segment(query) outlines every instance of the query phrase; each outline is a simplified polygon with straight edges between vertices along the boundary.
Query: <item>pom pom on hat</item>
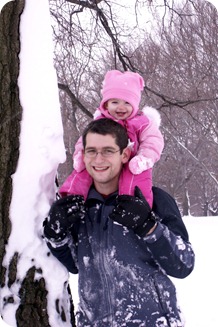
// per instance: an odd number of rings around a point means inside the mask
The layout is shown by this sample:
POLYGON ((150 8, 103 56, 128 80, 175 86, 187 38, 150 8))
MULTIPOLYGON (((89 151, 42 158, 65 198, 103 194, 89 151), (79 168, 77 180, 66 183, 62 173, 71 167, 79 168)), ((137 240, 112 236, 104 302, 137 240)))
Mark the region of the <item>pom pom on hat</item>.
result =
POLYGON ((130 72, 125 72, 123 73, 117 70, 111 70, 106 73, 103 83, 103 87, 101 91, 102 95, 102 100, 100 104, 100 109, 104 115, 107 111, 103 105, 110 99, 114 98, 121 99, 131 104, 133 108, 133 112, 129 118, 135 116, 139 108, 139 104, 141 99, 141 92, 144 86, 144 81, 142 77, 138 73, 130 72))

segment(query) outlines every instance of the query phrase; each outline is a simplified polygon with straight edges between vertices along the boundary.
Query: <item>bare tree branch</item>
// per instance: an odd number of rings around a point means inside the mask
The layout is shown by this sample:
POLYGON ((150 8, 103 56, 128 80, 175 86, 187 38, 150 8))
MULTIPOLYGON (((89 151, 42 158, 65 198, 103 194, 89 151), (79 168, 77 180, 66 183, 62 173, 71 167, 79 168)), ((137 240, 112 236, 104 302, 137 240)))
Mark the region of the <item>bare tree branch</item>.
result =
POLYGON ((70 98, 72 102, 73 103, 79 107, 84 114, 91 118, 93 118, 93 117, 92 113, 87 110, 78 99, 69 88, 68 85, 63 84, 59 83, 58 84, 59 89, 60 89, 66 92, 70 98))

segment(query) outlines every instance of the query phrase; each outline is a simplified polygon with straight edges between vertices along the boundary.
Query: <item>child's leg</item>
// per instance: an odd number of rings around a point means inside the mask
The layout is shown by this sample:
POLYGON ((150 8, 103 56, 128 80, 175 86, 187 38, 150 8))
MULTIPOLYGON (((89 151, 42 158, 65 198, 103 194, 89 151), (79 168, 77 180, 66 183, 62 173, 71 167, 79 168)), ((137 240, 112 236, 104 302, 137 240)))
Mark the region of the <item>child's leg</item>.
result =
POLYGON ((84 198, 86 200, 90 187, 92 183, 92 179, 91 177, 86 170, 86 169, 78 173, 75 169, 70 175, 69 175, 61 187, 60 186, 59 192, 61 196, 65 196, 71 194, 82 195, 84 198))
POLYGON ((129 169, 128 164, 125 164, 123 168, 120 176, 119 183, 119 194, 121 195, 123 194, 134 195, 134 192, 135 186, 138 186, 142 192, 151 208, 152 208, 153 203, 152 182, 152 169, 149 169, 137 175, 132 174, 129 169))

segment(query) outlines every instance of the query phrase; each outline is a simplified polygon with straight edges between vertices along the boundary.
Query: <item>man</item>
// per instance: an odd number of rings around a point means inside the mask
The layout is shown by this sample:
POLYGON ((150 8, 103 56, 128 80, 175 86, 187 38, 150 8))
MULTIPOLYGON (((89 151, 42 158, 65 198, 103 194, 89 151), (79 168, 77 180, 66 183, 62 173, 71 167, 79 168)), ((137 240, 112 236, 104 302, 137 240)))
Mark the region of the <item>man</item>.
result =
POLYGON ((52 253, 73 273, 79 272, 79 290, 78 327, 118 327, 125 326, 129 327, 184 326, 177 303, 175 287, 167 275, 179 278, 184 278, 190 274, 194 266, 194 254, 188 239, 188 235, 175 202, 172 197, 160 189, 153 187, 154 199, 153 212, 149 207, 139 188, 135 187, 135 196, 125 195, 118 195, 119 177, 128 161, 130 153, 126 131, 121 125, 111 119, 100 119, 90 123, 83 134, 84 158, 85 167, 94 181, 85 204, 81 196, 71 195, 56 201, 50 209, 49 215, 44 224, 44 234, 52 253))

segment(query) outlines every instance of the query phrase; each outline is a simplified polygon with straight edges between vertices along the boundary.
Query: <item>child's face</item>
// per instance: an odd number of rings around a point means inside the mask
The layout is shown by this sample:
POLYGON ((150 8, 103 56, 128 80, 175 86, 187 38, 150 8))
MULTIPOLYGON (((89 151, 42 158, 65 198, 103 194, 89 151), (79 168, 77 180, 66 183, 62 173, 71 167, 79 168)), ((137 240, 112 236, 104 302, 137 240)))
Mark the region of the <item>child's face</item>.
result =
POLYGON ((106 105, 105 103, 105 108, 107 109, 111 116, 118 120, 124 120, 128 118, 131 114, 133 110, 131 104, 121 99, 114 98, 107 101, 106 105))

